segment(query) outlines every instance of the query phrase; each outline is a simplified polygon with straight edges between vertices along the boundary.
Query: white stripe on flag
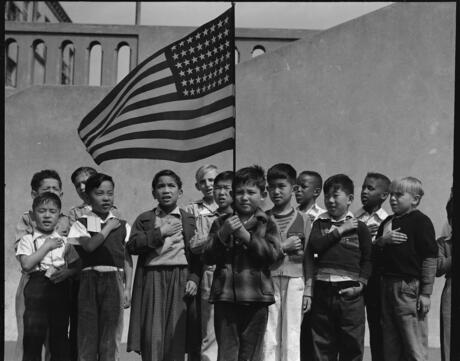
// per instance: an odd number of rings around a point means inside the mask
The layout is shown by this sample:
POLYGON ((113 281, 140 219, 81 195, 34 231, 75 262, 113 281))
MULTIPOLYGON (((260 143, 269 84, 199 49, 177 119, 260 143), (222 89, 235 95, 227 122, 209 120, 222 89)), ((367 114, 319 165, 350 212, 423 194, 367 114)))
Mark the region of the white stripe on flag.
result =
POLYGON ((102 147, 91 154, 94 159, 100 155, 100 154, 114 150, 131 148, 166 149, 174 151, 176 150, 181 151, 190 151, 221 142, 221 141, 234 137, 234 128, 229 128, 201 137, 185 141, 181 140, 161 139, 137 139, 122 141, 102 147))
POLYGON ((147 131, 158 130, 171 130, 184 131, 191 130, 217 122, 234 116, 234 110, 232 105, 214 112, 194 119, 165 120, 135 124, 120 128, 106 134, 97 139, 91 144, 90 148, 96 145, 115 138, 125 134, 147 131))

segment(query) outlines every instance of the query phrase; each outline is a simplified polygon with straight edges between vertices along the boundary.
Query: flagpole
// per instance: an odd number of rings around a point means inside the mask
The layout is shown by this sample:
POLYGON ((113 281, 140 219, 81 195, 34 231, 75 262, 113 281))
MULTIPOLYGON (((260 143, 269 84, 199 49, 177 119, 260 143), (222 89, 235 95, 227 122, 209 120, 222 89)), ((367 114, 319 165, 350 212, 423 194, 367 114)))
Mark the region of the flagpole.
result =
POLYGON ((231 2, 233 14, 233 25, 232 23, 233 29, 233 34, 234 38, 233 40, 234 48, 232 53, 233 75, 234 82, 233 85, 234 104, 233 108, 234 126, 233 150, 233 171, 235 174, 236 170, 236 133, 237 135, 236 128, 236 77, 235 50, 235 2, 231 2))

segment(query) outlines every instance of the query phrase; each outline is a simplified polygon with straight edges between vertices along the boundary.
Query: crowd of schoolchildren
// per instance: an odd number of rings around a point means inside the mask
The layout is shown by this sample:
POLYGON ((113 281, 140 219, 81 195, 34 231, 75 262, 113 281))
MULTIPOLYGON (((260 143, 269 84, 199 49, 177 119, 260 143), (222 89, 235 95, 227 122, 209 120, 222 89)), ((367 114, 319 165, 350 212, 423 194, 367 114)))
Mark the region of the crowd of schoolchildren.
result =
POLYGON ((290 164, 279 163, 266 172, 257 165, 235 171, 220 171, 214 165, 203 165, 196 173, 196 188, 204 197, 182 208, 177 205, 183 191, 181 178, 173 170, 162 170, 154 175, 151 186, 157 206, 140 214, 130 227, 114 204, 115 182, 110 176, 85 166, 76 170, 70 177, 83 203, 64 214, 61 208, 62 184, 58 172, 43 169, 32 177, 32 209, 22 215, 16 229, 15 250, 23 272, 16 296, 19 361, 40 361, 45 348, 45 359, 53 361, 119 361, 124 309, 131 307, 127 348, 140 354, 143 361, 236 361, 363 360, 366 315, 369 327, 372 361, 427 360, 427 317, 435 276, 447 275, 441 305, 441 332, 442 360, 449 360, 450 318, 451 231, 452 199, 447 204, 447 224, 440 239, 436 242, 434 227, 429 218, 417 209, 424 193, 421 182, 413 177, 391 180, 381 173, 368 173, 361 186, 361 209, 353 214, 348 210, 354 199, 354 182, 345 174, 335 174, 325 181, 314 171, 297 172, 290 164), (381 206, 388 197, 393 214, 389 216, 381 206), (273 205, 268 211, 262 209, 267 193, 273 205), (325 210, 315 202, 323 189, 325 210), (137 265, 133 273, 133 255, 137 256, 137 265))

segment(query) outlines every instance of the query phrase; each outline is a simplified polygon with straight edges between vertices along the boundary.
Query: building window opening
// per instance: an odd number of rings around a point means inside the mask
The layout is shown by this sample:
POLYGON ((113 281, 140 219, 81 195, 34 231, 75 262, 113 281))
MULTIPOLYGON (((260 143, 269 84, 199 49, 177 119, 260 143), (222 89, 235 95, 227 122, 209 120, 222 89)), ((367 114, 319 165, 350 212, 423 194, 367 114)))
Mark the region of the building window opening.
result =
POLYGON ((74 84, 74 72, 75 54, 75 50, 74 46, 71 42, 67 42, 62 45, 61 60, 61 84, 66 85, 70 85, 74 84))
POLYGON ((33 84, 45 84, 46 55, 46 47, 44 41, 36 41, 33 47, 33 59, 32 78, 33 84))
POLYGON ((129 72, 130 68, 130 61, 131 51, 130 47, 126 43, 122 43, 118 48, 117 53, 117 76, 116 81, 117 83, 121 81, 129 72))
POLYGON ((102 66, 102 46, 98 43, 94 43, 90 45, 89 56, 89 86, 101 86, 102 66))
POLYGON ((263 55, 266 51, 264 47, 260 45, 256 45, 253 49, 252 54, 252 58, 254 58, 258 56, 263 55))
POLYGON ((5 49, 5 85, 11 87, 16 87, 17 83, 17 72, 18 50, 18 45, 16 41, 10 41, 7 45, 5 49))

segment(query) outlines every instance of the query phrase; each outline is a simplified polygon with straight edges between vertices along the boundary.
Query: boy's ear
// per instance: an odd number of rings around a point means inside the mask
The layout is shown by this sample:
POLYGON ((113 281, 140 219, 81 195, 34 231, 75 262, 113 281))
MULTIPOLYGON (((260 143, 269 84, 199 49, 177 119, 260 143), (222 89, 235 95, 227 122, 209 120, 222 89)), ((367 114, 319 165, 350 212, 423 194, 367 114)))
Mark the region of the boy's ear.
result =
POLYGON ((348 196, 349 200, 350 205, 352 203, 354 199, 354 195, 353 194, 349 194, 348 196))
POLYGON ((152 195, 155 200, 156 200, 155 190, 156 189, 152 188, 152 195))
POLYGON ((179 189, 178 192, 178 198, 181 198, 183 194, 183 190, 181 189, 179 189))
POLYGON ((34 190, 33 191, 32 189, 31 194, 32 199, 33 199, 38 196, 38 192, 34 190))
POLYGON ((414 195, 413 198, 414 201, 412 202, 414 206, 417 206, 419 204, 421 199, 420 195, 414 195))
POLYGON ((195 186, 196 190, 200 191, 199 184, 200 183, 195 183, 195 186))
POLYGON ((380 197, 382 200, 383 203, 387 198, 389 194, 389 192, 382 192, 380 196, 380 197))

